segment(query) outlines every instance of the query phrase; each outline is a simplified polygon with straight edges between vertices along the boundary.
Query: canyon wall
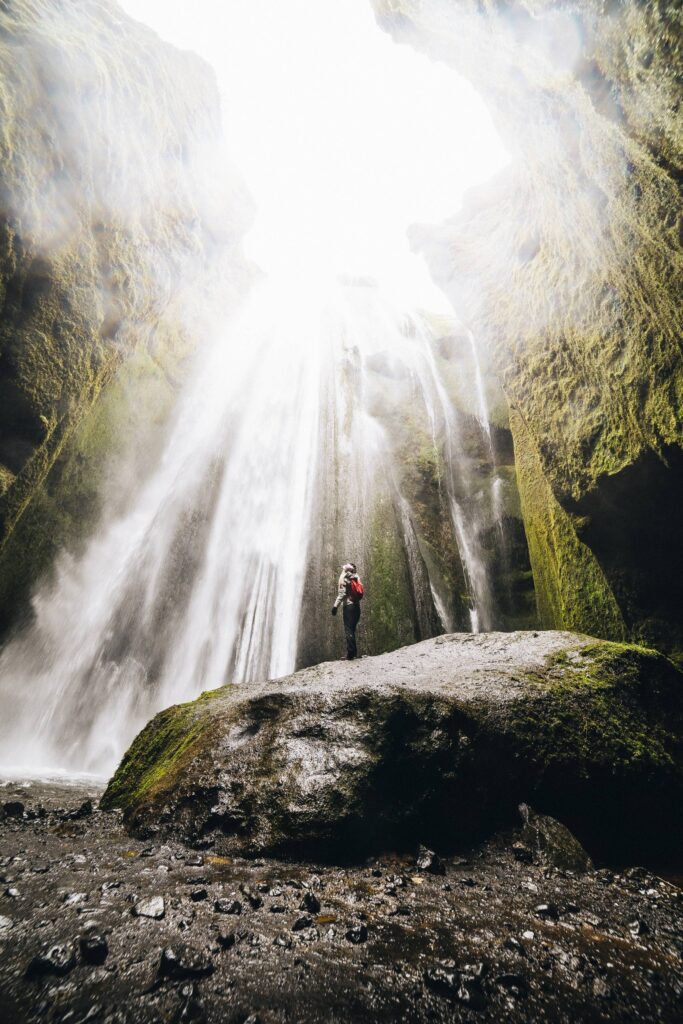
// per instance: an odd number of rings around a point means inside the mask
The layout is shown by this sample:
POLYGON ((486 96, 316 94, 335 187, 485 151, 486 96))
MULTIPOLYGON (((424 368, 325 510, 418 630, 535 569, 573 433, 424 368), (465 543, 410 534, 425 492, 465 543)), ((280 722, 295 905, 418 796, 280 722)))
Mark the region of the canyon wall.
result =
POLYGON ((97 518, 103 502, 116 508, 158 452, 163 426, 192 352, 208 328, 211 303, 229 304, 246 277, 239 244, 251 216, 250 202, 223 154, 219 97, 211 69, 193 54, 177 51, 105 0, 75 0, 65 5, 42 0, 10 0, 0 6, 0 630, 6 629, 25 606, 29 588, 61 548, 77 545, 97 518), (125 455, 126 477, 105 477, 114 457, 125 455))
POLYGON ((680 100, 682 15, 680 5, 589 0, 556 4, 545 0, 373 0, 378 20, 399 42, 409 43, 458 69, 485 98, 512 160, 492 182, 470 193, 460 211, 439 228, 416 228, 413 243, 425 252, 434 275, 490 355, 509 402, 519 484, 541 622, 546 627, 570 628, 613 639, 630 636, 680 656, 682 647, 683 545, 677 525, 683 492, 682 327, 683 213, 680 194, 683 140, 680 100))

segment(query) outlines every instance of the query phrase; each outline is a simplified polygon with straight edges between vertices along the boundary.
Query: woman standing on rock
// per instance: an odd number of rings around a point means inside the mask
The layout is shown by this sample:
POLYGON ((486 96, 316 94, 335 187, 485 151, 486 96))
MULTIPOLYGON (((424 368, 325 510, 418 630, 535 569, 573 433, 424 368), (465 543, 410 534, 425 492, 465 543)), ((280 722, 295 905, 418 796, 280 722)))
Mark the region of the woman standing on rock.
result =
POLYGON ((355 564, 348 562, 343 565, 342 570, 338 583, 338 594, 332 609, 332 616, 336 615, 339 604, 343 606, 343 619, 347 650, 346 660, 354 660, 357 656, 357 648, 355 636, 355 632, 360 616, 360 603, 364 594, 363 586, 358 575, 355 564))

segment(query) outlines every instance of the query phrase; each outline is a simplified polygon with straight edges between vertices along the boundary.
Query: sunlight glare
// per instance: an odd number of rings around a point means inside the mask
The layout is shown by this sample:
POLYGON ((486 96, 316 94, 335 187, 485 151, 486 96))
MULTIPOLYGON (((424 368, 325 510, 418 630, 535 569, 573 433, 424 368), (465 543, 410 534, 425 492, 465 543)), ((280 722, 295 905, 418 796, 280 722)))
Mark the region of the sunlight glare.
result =
POLYGON ((465 190, 493 176, 509 159, 481 98, 455 71, 395 42, 377 26, 368 0, 123 0, 124 8, 176 46, 200 53, 215 69, 222 98, 225 130, 232 158, 244 176, 257 208, 256 221, 246 241, 247 254, 267 272, 313 279, 336 274, 370 275, 405 298, 409 291, 417 302, 442 303, 421 259, 410 253, 406 233, 410 224, 440 222, 457 211, 465 190))

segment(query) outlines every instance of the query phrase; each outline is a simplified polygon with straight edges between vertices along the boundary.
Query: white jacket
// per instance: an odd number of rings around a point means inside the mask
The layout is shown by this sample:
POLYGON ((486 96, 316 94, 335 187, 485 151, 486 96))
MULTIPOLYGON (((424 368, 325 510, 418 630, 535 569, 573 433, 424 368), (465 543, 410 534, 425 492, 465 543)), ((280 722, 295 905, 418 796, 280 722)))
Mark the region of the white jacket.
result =
POLYGON ((357 573, 346 570, 341 573, 338 584, 338 594, 334 606, 336 609, 340 604, 345 607, 348 605, 354 605, 358 603, 351 598, 348 594, 349 584, 352 579, 360 579, 357 573))

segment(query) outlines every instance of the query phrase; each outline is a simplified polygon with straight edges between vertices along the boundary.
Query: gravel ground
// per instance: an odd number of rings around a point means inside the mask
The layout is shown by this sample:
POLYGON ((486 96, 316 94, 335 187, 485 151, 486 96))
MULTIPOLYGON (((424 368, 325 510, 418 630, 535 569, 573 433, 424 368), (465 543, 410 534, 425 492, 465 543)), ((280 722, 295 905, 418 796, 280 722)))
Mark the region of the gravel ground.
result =
POLYGON ((525 852, 511 848, 518 835, 499 835, 480 849, 444 859, 389 853, 358 866, 221 858, 177 843, 150 846, 127 836, 118 814, 97 811, 99 787, 85 783, 11 781, 0 785, 0 1019, 6 1024, 29 1022, 220 1022, 224 1024, 481 1020, 500 1022, 680 1021, 683 1017, 682 922, 683 893, 675 882, 638 867, 574 874, 517 859, 525 852))

